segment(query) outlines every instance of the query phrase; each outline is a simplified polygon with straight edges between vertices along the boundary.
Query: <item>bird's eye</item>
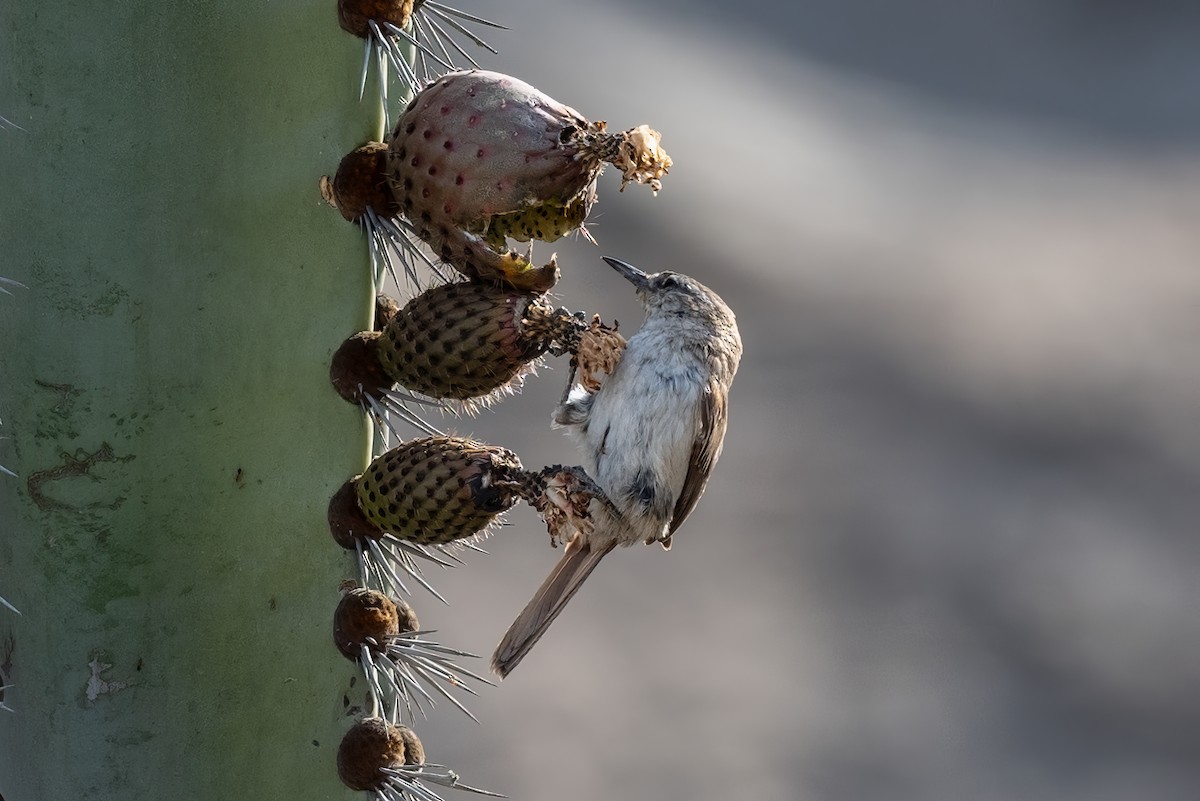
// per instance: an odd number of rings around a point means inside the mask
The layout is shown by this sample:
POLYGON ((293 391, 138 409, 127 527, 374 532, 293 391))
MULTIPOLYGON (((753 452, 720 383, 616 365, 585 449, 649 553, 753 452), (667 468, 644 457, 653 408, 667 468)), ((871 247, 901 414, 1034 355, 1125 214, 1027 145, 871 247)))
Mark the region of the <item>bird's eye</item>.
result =
POLYGON ((674 289, 679 288, 680 284, 677 278, 674 275, 668 274, 662 276, 659 281, 659 287, 666 289, 674 289))

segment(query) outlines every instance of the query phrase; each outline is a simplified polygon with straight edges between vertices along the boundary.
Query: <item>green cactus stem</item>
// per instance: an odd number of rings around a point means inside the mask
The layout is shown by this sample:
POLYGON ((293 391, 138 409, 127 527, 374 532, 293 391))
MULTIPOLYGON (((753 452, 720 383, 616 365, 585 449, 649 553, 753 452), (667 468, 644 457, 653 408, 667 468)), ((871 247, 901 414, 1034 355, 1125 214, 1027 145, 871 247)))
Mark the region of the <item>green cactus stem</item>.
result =
POLYGON ((348 332, 370 327, 374 295, 363 236, 323 205, 316 180, 352 143, 381 138, 381 113, 372 121, 354 93, 361 51, 339 29, 329 0, 213 0, 198 6, 134 0, 101 4, 69 0, 46 8, 35 2, 6 2, 0 10, 0 107, 22 130, 0 134, 0 239, 4 244, 4 274, 30 288, 0 304, 0 412, 7 437, 4 464, 20 475, 0 482, 0 590, 24 615, 0 610, 0 664, 12 684, 1 700, 16 711, 0 715, 0 792, 11 801, 278 798, 291 801, 359 798, 339 781, 335 766, 339 740, 350 725, 341 701, 356 670, 329 642, 329 615, 354 561, 325 538, 325 508, 334 490, 367 462, 369 425, 328 387, 329 356, 348 332))

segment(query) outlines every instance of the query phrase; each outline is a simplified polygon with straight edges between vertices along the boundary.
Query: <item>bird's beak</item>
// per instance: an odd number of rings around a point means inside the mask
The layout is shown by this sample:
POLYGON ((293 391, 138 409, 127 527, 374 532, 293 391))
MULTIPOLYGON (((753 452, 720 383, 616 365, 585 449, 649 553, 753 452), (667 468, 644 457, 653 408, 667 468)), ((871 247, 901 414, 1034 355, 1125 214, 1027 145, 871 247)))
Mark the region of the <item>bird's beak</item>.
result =
POLYGON ((625 262, 609 257, 603 257, 606 262, 625 278, 633 284, 638 291, 644 291, 648 289, 650 278, 646 273, 635 267, 625 262))

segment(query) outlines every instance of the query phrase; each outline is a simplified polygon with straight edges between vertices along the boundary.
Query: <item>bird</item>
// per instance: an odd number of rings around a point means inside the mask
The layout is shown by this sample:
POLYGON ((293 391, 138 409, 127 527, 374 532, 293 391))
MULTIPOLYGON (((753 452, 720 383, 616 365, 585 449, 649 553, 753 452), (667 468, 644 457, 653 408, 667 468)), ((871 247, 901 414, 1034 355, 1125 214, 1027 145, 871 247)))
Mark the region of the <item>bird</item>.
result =
POLYGON ((633 285, 646 315, 641 328, 630 338, 613 372, 593 391, 576 384, 553 413, 552 426, 566 430, 582 451, 582 467, 605 497, 590 499, 587 509, 590 525, 578 527, 550 574, 507 631, 492 656, 491 668, 501 679, 508 675, 532 648, 603 558, 618 546, 659 543, 666 550, 703 493, 722 449, 728 418, 730 389, 743 351, 734 313, 717 293, 683 273, 665 271, 650 274, 615 258, 603 259, 633 285))

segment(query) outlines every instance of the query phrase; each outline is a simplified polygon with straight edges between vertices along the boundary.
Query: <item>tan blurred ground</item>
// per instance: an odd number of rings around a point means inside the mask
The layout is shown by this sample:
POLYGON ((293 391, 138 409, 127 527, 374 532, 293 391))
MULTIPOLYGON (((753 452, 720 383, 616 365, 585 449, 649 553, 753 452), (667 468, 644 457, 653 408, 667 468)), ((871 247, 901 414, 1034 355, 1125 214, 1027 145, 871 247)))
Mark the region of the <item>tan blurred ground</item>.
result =
MULTIPOLYGON (((706 495, 669 555, 646 547, 611 556, 514 676, 473 704, 482 728, 446 710, 421 729, 431 757, 454 764, 469 782, 530 801, 624 799, 879 801, 1192 801, 1200 797, 1200 323, 1200 15, 1187 4, 1046 3, 812 2, 721 5, 561 2, 508 4, 463 0, 463 7, 510 24, 514 32, 489 37, 503 52, 484 65, 514 73, 613 128, 647 122, 660 129, 676 165, 658 198, 605 176, 594 231, 602 247, 560 242, 563 303, 638 324, 634 300, 598 256, 690 272, 721 293, 738 314, 747 353, 734 391, 727 449, 706 495)), ((470 566, 440 579, 450 610, 420 597, 422 619, 454 644, 486 654, 555 560, 541 525, 524 509, 470 566)), ((465 429, 517 450, 528 465, 573 460, 568 442, 547 427, 564 372, 559 366, 465 429)))

